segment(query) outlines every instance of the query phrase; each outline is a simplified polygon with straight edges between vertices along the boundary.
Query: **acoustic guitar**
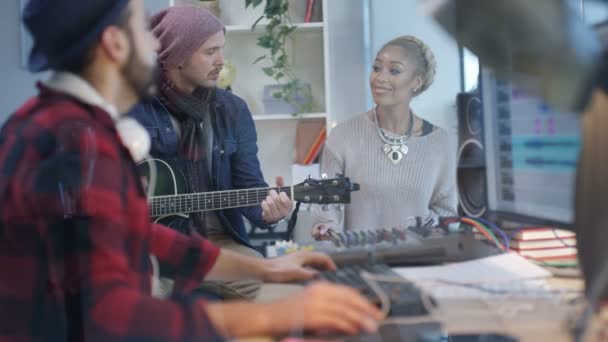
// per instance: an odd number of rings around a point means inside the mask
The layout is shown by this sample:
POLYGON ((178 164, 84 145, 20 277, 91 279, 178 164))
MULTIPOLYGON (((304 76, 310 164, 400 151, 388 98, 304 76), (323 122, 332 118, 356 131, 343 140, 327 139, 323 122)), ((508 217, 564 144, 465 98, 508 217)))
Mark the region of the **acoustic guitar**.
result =
POLYGON ((359 184, 350 182, 349 178, 339 175, 332 179, 323 179, 319 180, 310 178, 296 185, 280 187, 269 187, 246 189, 193 193, 186 192, 186 178, 181 171, 175 169, 168 163, 160 159, 147 159, 138 165, 141 174, 148 193, 150 213, 150 217, 156 222, 163 223, 170 223, 171 219, 176 217, 188 217, 188 213, 254 206, 259 205, 267 196, 270 190, 274 190, 278 192, 283 192, 294 201, 305 203, 326 204, 350 203, 350 193, 359 190, 359 184))

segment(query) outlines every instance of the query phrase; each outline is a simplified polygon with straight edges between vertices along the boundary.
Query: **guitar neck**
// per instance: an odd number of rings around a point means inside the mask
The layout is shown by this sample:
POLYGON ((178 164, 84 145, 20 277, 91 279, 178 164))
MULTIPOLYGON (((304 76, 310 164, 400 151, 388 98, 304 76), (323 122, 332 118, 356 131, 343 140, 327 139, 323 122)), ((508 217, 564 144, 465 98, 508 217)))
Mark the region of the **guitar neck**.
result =
POLYGON ((293 198, 293 193, 294 189, 291 187, 274 187, 260 188, 241 190, 233 190, 172 195, 151 197, 150 204, 150 217, 158 217, 179 214, 244 207, 259 205, 267 196, 270 190, 274 190, 278 192, 284 192, 289 198, 293 198))

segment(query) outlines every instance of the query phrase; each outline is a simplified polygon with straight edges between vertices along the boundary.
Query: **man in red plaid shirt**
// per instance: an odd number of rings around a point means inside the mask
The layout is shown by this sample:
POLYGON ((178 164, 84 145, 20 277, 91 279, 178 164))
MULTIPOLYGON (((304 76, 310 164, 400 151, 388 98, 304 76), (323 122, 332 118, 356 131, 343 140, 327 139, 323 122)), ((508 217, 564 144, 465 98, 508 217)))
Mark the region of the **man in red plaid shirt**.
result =
POLYGON ((7 122, 0 133, 0 341, 212 341, 232 337, 283 334, 291 329, 318 330, 336 330, 347 333, 375 330, 381 314, 353 289, 327 284, 311 285, 295 296, 279 301, 259 304, 243 302, 208 304, 203 300, 189 297, 187 293, 203 279, 231 280, 249 278, 273 281, 305 280, 313 277, 315 272, 305 267, 330 268, 336 267, 327 256, 315 253, 296 253, 287 257, 267 260, 251 258, 219 249, 198 236, 185 236, 163 226, 150 223, 146 198, 137 175, 134 160, 144 157, 149 141, 141 127, 120 117, 139 99, 153 92, 154 49, 159 45, 146 28, 143 0, 30 0, 23 18, 35 41, 28 64, 31 71, 55 70, 49 81, 38 85, 39 94, 25 103, 7 122), (169 267, 177 289, 171 298, 164 300, 151 297, 151 253, 169 267))

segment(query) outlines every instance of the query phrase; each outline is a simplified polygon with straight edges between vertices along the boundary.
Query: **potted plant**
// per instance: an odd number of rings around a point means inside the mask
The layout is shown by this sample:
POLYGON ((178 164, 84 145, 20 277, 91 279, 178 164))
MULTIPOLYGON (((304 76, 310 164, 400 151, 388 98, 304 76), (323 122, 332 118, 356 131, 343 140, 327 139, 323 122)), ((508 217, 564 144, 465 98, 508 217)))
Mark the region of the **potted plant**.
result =
MULTIPOLYGON (((265 55, 261 56, 255 60, 254 64, 263 61, 268 61, 270 65, 262 68, 263 72, 277 82, 280 87, 271 95, 276 99, 284 101, 292 105, 297 111, 292 114, 304 113, 313 111, 313 100, 310 87, 297 78, 290 63, 286 49, 287 40, 292 38, 292 35, 296 28, 292 23, 289 14, 289 4, 288 0, 266 0, 263 15, 259 17, 252 26, 253 31, 256 25, 263 19, 267 19, 267 22, 264 34, 258 38, 257 45, 269 51, 265 55)), ((262 4, 263 0, 245 0, 246 6, 254 8, 262 4)))

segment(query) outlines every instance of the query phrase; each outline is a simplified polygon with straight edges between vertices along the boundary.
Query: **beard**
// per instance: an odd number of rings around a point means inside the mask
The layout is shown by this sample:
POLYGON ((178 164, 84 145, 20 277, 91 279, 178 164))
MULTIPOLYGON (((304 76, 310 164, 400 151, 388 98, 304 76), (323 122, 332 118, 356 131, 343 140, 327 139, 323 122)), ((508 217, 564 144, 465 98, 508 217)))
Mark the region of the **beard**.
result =
POLYGON ((159 69, 156 62, 151 65, 146 63, 142 57, 137 53, 133 35, 129 29, 127 36, 128 36, 129 42, 132 48, 127 62, 123 68, 123 75, 126 82, 133 91, 139 100, 146 100, 153 96, 157 93, 157 83, 159 76, 159 69))
POLYGON ((125 65, 124 72, 124 76, 126 81, 133 90, 138 98, 141 100, 147 99, 155 95, 157 91, 157 86, 156 86, 159 74, 159 69, 156 64, 152 65, 148 65, 134 54, 129 57, 128 63, 125 65))

